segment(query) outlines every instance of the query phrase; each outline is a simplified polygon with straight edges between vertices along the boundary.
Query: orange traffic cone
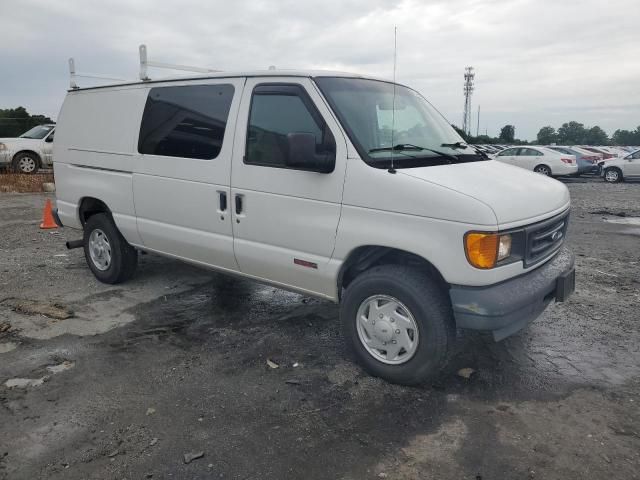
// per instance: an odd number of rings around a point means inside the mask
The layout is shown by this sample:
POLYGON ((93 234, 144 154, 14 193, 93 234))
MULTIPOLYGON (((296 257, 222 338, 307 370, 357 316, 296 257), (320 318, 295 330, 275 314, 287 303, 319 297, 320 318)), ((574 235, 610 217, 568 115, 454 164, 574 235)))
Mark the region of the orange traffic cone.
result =
POLYGON ((47 199, 44 207, 43 216, 43 220, 39 227, 42 229, 53 229, 58 228, 53 217, 52 210, 52 205, 50 199, 47 199))

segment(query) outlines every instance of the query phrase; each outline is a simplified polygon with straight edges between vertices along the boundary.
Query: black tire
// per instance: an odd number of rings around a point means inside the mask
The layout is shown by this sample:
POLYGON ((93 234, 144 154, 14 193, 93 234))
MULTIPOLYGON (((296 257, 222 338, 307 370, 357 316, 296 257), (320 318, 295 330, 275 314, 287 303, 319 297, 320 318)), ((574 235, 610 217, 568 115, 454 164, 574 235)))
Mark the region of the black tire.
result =
POLYGON ((400 265, 385 265, 372 268, 359 276, 348 286, 343 295, 340 314, 347 347, 358 362, 369 373, 393 383, 408 385, 420 384, 436 377, 446 365, 455 339, 455 323, 448 295, 440 285, 426 274, 414 268, 400 265), (374 295, 383 295, 395 298, 405 305, 415 319, 418 329, 418 344, 414 354, 404 364, 390 365, 378 359, 366 349, 359 336, 357 323, 358 311, 362 303, 374 295))
POLYGON ((84 227, 84 234, 83 238, 85 258, 89 267, 97 279, 103 283, 112 284, 122 283, 132 277, 136 270, 138 257, 137 252, 124 238, 118 230, 109 214, 105 213, 100 213, 91 216, 87 221, 84 227), (111 259, 106 269, 101 270, 91 257, 89 242, 93 231, 101 232, 107 240, 110 247, 110 255, 111 259))
POLYGON ((550 167, 546 165, 542 164, 538 165, 534 168, 534 172, 547 176, 551 177, 552 176, 552 172, 550 167))
POLYGON ((603 177, 606 183, 617 183, 623 181, 623 176, 622 172, 619 168, 613 167, 605 168, 603 177))
POLYGON ((36 173, 41 167, 41 161, 38 155, 30 152, 21 152, 16 155, 13 159, 12 164, 12 168, 13 172, 17 173, 28 174, 32 174, 36 173))

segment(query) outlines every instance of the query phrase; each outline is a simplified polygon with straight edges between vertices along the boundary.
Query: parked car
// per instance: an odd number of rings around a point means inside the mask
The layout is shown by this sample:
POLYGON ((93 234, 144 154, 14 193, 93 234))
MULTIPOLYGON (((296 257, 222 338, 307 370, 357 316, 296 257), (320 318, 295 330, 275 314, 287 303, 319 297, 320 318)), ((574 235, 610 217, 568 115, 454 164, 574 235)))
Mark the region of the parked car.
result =
POLYGON ((612 153, 601 147, 583 146, 580 147, 589 151, 597 153, 602 154, 604 159, 615 158, 616 155, 612 153))
POLYGON ((550 146, 546 148, 565 154, 575 156, 578 167, 578 175, 583 174, 599 174, 600 170, 597 162, 600 160, 601 156, 595 153, 582 150, 576 147, 558 146, 550 146))
POLYGON ((51 167, 52 163, 52 147, 54 138, 55 128, 55 124, 48 124, 46 125, 40 125, 33 128, 16 138, 0 138, 0 167, 9 168, 16 172, 28 174, 36 173, 41 168, 51 167))
POLYGON ((523 168, 548 176, 561 176, 574 175, 578 173, 578 168, 575 156, 558 152, 545 147, 533 146, 525 147, 513 147, 503 150, 494 157, 498 161, 523 168))
POLYGON ((139 249, 337 302, 348 346, 368 372, 394 382, 414 385, 440 372, 460 328, 490 331, 497 341, 515 333, 539 315, 553 299, 563 302, 574 289, 573 254, 564 246, 570 205, 569 191, 562 183, 477 155, 419 93, 402 85, 359 76, 333 73, 268 71, 224 74, 69 91, 60 112, 54 154, 57 206, 54 216, 62 226, 83 230, 83 239, 68 246, 83 246, 88 267, 100 281, 112 284, 125 281, 135 273, 139 249), (100 129, 94 125, 95 112, 100 112, 100 129))
POLYGON ((640 149, 621 158, 607 160, 600 163, 600 166, 602 170, 602 175, 605 181, 611 183, 616 183, 628 179, 635 179, 640 178, 640 149))

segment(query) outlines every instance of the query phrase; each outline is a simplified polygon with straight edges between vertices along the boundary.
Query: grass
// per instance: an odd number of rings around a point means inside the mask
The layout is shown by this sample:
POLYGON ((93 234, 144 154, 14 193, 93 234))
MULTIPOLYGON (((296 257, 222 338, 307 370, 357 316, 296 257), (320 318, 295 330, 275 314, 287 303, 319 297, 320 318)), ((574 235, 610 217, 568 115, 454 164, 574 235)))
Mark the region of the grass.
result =
POLYGON ((20 174, 9 172, 0 172, 0 193, 4 192, 9 193, 30 193, 43 192, 42 183, 54 183, 54 178, 53 173, 20 174))

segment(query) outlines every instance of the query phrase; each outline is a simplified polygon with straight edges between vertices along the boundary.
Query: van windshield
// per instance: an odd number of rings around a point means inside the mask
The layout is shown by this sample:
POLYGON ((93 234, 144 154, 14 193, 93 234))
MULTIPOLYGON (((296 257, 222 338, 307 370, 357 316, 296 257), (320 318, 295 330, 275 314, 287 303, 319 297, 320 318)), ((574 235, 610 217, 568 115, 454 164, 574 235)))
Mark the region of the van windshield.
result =
POLYGON ((466 144, 441 114, 420 95, 412 89, 396 84, 394 97, 394 83, 364 79, 332 77, 316 77, 315 81, 337 115, 362 159, 370 165, 377 168, 390 168, 392 158, 394 168, 407 168, 485 160, 488 158, 466 144))

